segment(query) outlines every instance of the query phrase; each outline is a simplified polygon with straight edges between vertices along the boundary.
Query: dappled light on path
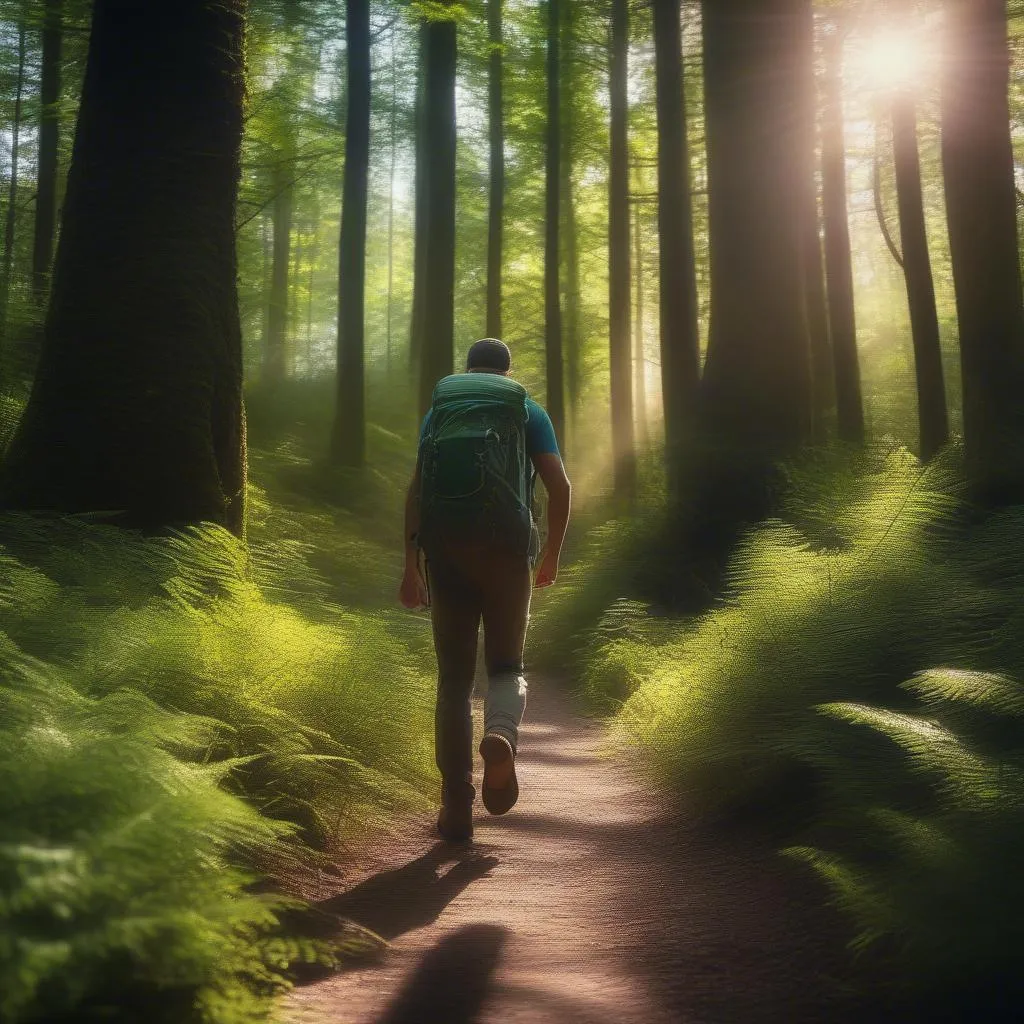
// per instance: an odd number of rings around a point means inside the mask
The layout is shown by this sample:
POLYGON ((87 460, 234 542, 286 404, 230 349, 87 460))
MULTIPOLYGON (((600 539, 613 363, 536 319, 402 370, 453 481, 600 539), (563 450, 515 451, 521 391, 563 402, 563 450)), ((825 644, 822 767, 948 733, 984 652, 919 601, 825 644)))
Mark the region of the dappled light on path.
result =
POLYGON ((642 783, 635 768, 605 750, 608 735, 600 725, 574 717, 537 682, 521 740, 521 802, 509 815, 496 820, 478 812, 474 845, 460 848, 435 842, 426 823, 417 823, 388 850, 373 855, 389 864, 318 906, 366 926, 393 943, 379 963, 362 965, 302 987, 289 997, 285 1019, 298 1024, 455 1024, 552 1021, 561 1024, 660 1024, 713 1021, 741 1023, 857 1020, 854 1007, 844 1002, 842 939, 830 915, 814 909, 807 876, 748 839, 714 837, 686 823, 642 783))

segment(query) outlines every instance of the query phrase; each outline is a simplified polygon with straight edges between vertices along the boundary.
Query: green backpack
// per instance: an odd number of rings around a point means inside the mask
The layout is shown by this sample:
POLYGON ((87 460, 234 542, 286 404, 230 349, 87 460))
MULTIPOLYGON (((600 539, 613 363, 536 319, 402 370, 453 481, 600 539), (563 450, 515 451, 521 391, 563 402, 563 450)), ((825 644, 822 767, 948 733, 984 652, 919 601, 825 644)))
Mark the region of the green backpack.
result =
POLYGON ((420 545, 429 556, 432 549, 450 539, 469 540, 490 544, 532 556, 536 537, 531 513, 533 485, 526 452, 527 393, 521 384, 495 373, 464 373, 445 377, 435 386, 427 429, 421 442, 420 545))

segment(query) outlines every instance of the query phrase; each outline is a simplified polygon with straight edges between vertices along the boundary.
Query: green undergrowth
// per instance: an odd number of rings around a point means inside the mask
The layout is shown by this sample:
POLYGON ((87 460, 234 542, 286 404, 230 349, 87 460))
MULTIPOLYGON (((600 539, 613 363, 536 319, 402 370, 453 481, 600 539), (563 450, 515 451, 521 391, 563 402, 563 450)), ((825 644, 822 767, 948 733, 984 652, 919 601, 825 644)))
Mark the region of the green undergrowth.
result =
POLYGON ((301 940, 277 926, 281 913, 294 905, 265 880, 302 872, 396 814, 427 806, 433 795, 432 696, 428 624, 393 607, 402 555, 356 512, 308 498, 287 438, 254 448, 248 544, 210 526, 150 539, 78 518, 42 520, 9 514, 0 521, 0 906, 0 1019, 16 1024, 40 1021, 135 1021, 143 1010, 147 1019, 220 1023, 267 1020, 297 961, 327 961, 374 945, 374 938, 343 930, 332 942, 301 940))
POLYGON ((583 684, 591 700, 614 710, 618 735, 645 750, 654 769, 698 814, 756 819, 780 835, 789 855, 814 868, 856 925, 855 948, 869 957, 888 957, 908 990, 954 1009, 959 999, 995 1020, 1018 1006, 1024 889, 1019 868, 1024 847, 1024 634, 1024 508, 1009 508, 983 518, 962 500, 955 453, 924 468, 904 450, 888 448, 855 460, 832 453, 790 468, 791 492, 779 517, 748 533, 730 563, 726 592, 710 611, 695 619, 667 619, 629 596, 636 559, 672 557, 669 551, 638 548, 636 534, 609 526, 573 571, 570 584, 579 594, 618 592, 577 636, 583 684))

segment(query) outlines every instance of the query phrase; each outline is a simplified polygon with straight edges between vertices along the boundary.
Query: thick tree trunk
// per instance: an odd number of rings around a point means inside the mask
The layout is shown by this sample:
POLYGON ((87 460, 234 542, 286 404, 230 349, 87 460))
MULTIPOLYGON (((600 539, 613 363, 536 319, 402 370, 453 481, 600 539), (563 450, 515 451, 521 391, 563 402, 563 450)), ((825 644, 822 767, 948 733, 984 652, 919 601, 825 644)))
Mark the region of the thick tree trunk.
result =
POLYGON ((630 320, 631 290, 628 155, 628 58, 629 24, 628 0, 612 0, 610 34, 609 87, 610 109, 609 232, 609 333, 612 444, 614 464, 613 475, 616 495, 629 499, 635 493, 636 477, 633 424, 630 320))
POLYGON ((559 226, 560 206, 561 108, 560 81, 560 0, 548 0, 548 25, 546 69, 547 76, 546 174, 544 280, 546 376, 547 392, 546 405, 560 445, 565 442, 565 420, 559 263, 560 255, 559 226))
POLYGON ((347 76, 347 108, 343 202, 339 252, 339 298, 336 387, 336 405, 331 447, 333 460, 340 465, 358 467, 364 465, 366 440, 364 360, 365 330, 365 259, 371 99, 369 0, 346 0, 347 76))
POLYGON ((430 21, 427 28, 425 99, 427 228, 428 250, 426 257, 423 320, 424 328, 420 385, 420 410, 424 415, 430 405, 433 388, 439 379, 453 372, 455 245, 455 190, 456 130, 455 90, 457 44, 456 21, 430 21))
POLYGON ((805 208, 808 138, 802 124, 807 74, 799 38, 808 0, 703 0, 711 265, 711 326, 701 405, 706 440, 749 456, 753 464, 792 452, 809 438, 812 419, 810 356, 805 307, 803 212, 805 208))
POLYGON ((1008 101, 1009 56, 1005 0, 948 0, 942 107, 942 151, 953 274, 956 292, 963 384, 964 435, 968 471, 985 501, 1021 500, 1024 489, 1024 319, 1016 217, 1016 199, 1008 101))
POLYGON ((58 169, 60 76, 62 41, 62 27, 61 0, 45 0, 42 39, 42 56, 40 90, 40 123, 38 136, 37 189, 34 230, 32 268, 32 294, 38 305, 44 302, 48 288, 56 219, 57 174, 58 169))
POLYGON ((695 421, 700 377, 700 352, 690 164, 682 62, 680 0, 653 0, 654 36, 656 62, 656 107, 658 131, 658 196, 660 339, 661 376, 665 426, 666 466, 671 494, 678 490, 682 453, 695 421))
POLYGON ((272 383, 280 382, 286 376, 287 360, 287 338, 289 274, 293 212, 293 188, 291 182, 292 168, 290 148, 286 146, 276 153, 272 184, 274 195, 272 207, 272 262, 266 336, 264 342, 264 379, 272 383))
POLYGON ((581 340, 579 252, 574 183, 574 168, 576 156, 576 82, 575 4, 570 0, 563 3, 561 61, 562 77, 567 86, 562 107, 563 118, 560 163, 562 214, 562 256, 565 268, 564 303, 565 380, 568 409, 568 428, 572 444, 578 435, 577 430, 581 388, 581 340))
POLYGON ((634 401, 636 434, 638 445, 642 448, 647 447, 649 434, 647 413, 646 362, 644 327, 645 307, 641 207, 637 202, 634 206, 634 253, 636 288, 636 307, 634 325, 634 401))
POLYGON ((902 93, 894 99, 892 107, 893 147, 901 242, 915 356, 921 458, 928 461, 949 441, 949 430, 939 329, 924 212, 914 99, 907 93, 902 93))
POLYGON ((490 51, 489 64, 489 135, 490 145, 487 288, 486 332, 491 337, 500 339, 502 330, 502 301, 504 178, 504 144, 503 107, 502 0, 487 0, 490 51))
POLYGON ((828 286, 828 309, 834 368, 838 435, 841 440, 855 444, 863 444, 865 431, 856 329, 853 273, 849 230, 845 148, 843 124, 841 65, 841 38, 837 36, 827 48, 822 138, 822 187, 825 230, 825 245, 828 286))
POLYGON ((133 0, 96 0, 80 111, 56 257, 52 292, 39 369, 29 403, 0 475, 0 500, 4 507, 77 513, 101 511, 125 525, 153 528, 210 520, 242 533, 245 483, 241 342, 236 286, 235 214, 242 128, 244 1, 240 0, 179 0, 174 4, 140 4, 133 0))
POLYGON ((0 327, 6 327, 12 280, 18 190, 19 138, 22 115, 22 99, 24 83, 26 30, 23 22, 19 25, 18 44, 18 64, 14 112, 11 141, 11 176, 9 188, 5 227, 2 270, 2 280, 0 280, 0 327))
POLYGON ((424 343, 424 322, 429 213, 428 164, 428 151, 426 116, 426 71, 429 26, 424 20, 419 27, 419 61, 417 73, 415 124, 414 219, 413 288, 410 321, 409 369, 410 377, 418 382, 422 371, 424 343))

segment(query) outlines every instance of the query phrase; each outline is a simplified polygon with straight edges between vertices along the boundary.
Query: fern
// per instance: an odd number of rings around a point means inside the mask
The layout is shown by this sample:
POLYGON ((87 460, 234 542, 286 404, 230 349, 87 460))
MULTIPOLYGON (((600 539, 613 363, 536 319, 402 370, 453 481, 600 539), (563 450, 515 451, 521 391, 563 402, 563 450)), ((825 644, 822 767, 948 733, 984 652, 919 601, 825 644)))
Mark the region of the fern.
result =
MULTIPOLYGON (((1024 888, 1018 866, 1024 851, 1024 574, 1018 554, 1024 544, 1024 508, 1008 509, 980 522, 963 503, 956 451, 924 467, 905 451, 889 446, 854 458, 826 452, 788 469, 792 485, 779 519, 762 524, 740 543, 728 568, 725 592, 712 610, 694 621, 619 616, 610 600, 605 605, 621 625, 602 631, 595 615, 589 636, 598 642, 581 649, 587 688, 608 698, 626 694, 614 722, 621 737, 648 750, 648 762, 700 811, 717 814, 768 808, 782 813, 794 840, 787 853, 813 868, 857 926, 853 946, 895 957, 904 983, 940 1000, 964 998, 978 1019, 997 1019, 1019 1000, 1019 921, 1024 914, 1024 888)), ((589 578, 583 567, 575 584, 584 591, 589 578)), ((620 538, 618 554, 631 550, 620 538)))
POLYGON ((425 806, 435 778, 431 755, 433 674, 428 662, 429 634, 425 621, 383 610, 396 589, 400 560, 370 537, 361 518, 312 506, 299 488, 288 492, 279 478, 310 465, 278 454, 256 456, 264 481, 277 490, 273 498, 253 484, 253 523, 248 546, 213 526, 148 538, 104 526, 86 517, 3 516, 0 524, 0 821, 0 1019, 14 1023, 41 1021, 135 1020, 139 1004, 155 1019, 231 1024, 269 1019, 296 961, 333 965, 378 943, 352 927, 328 943, 288 936, 277 922, 296 901, 266 893, 260 874, 277 869, 292 877, 316 859, 315 845, 346 842, 395 811, 425 806))

